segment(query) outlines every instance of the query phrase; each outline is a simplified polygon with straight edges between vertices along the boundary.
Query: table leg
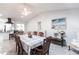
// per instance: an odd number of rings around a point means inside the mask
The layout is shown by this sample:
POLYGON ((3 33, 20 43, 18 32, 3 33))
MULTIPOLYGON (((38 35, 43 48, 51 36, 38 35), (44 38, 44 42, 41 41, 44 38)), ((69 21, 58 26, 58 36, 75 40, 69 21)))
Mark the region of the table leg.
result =
POLYGON ((70 45, 69 48, 68 50, 70 50, 70 45))
POLYGON ((28 55, 30 55, 31 48, 29 47, 28 55))

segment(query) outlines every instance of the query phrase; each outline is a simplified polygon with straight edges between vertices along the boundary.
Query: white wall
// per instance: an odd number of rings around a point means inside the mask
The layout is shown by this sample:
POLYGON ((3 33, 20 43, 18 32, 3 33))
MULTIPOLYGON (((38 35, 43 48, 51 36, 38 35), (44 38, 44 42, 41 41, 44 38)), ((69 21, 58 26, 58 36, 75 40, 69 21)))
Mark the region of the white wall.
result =
POLYGON ((63 10, 51 12, 48 12, 39 14, 39 16, 38 16, 35 18, 34 18, 28 22, 26 29, 27 27, 27 31, 37 31, 38 30, 37 23, 39 21, 43 22, 42 23, 42 31, 44 31, 50 29, 51 29, 51 20, 54 19, 59 18, 66 17, 66 27, 67 25, 66 31, 67 39, 66 40, 70 41, 71 40, 75 38, 76 38, 76 32, 79 32, 79 9, 71 9, 67 10, 63 10))
MULTIPOLYGON (((23 20, 19 20, 14 22, 15 26, 17 25, 15 24, 24 24, 24 31, 26 31, 26 27, 25 29, 27 22, 21 21, 23 20)), ((15 28, 16 28, 17 27, 15 27, 15 28)))

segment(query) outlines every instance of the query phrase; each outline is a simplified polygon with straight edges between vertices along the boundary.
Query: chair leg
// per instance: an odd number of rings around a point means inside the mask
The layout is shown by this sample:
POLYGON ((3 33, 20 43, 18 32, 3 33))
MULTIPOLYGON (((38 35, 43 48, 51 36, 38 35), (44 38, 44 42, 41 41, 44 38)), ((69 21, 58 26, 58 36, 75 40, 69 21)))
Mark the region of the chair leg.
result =
POLYGON ((70 50, 70 45, 69 48, 68 50, 70 50))
POLYGON ((20 55, 23 55, 23 49, 20 48, 20 55))
POLYGON ((47 55, 49 55, 49 52, 47 52, 47 55))
POLYGON ((48 50, 47 55, 49 55, 49 51, 48 50))
POLYGON ((18 47, 17 51, 18 49, 17 54, 20 55, 20 49, 18 47))
POLYGON ((16 46, 16 53, 17 51, 17 44, 16 46))
POLYGON ((10 39, 10 34, 9 36, 9 41, 10 39))
POLYGON ((35 50, 31 49, 31 50, 30 54, 33 55, 35 54, 35 50))
POLYGON ((23 49, 22 51, 22 56, 23 54, 23 49))
POLYGON ((21 53, 23 56, 23 49, 21 49, 21 53))

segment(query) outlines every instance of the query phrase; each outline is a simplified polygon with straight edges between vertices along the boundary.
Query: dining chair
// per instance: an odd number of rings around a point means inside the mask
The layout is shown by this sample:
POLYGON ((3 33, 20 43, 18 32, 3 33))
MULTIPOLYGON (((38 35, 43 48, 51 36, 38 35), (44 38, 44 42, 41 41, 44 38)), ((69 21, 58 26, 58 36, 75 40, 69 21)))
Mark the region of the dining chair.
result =
POLYGON ((32 32, 30 31, 26 33, 29 35, 32 35, 32 32))
POLYGON ((25 50, 23 48, 21 41, 19 36, 15 36, 16 46, 18 56, 19 55, 23 54, 23 53, 25 50))
POLYGON ((13 38, 14 38, 14 33, 12 32, 10 33, 9 34, 9 40, 13 38))
POLYGON ((49 55, 49 51, 51 40, 53 38, 49 37, 45 39, 44 38, 43 45, 42 46, 35 48, 35 54, 38 55, 45 55, 45 54, 49 55))
POLYGON ((43 32, 39 32, 38 35, 39 36, 44 37, 44 33, 43 32))
POLYGON ((33 35, 37 35, 37 33, 39 32, 35 31, 34 30, 33 35))
POLYGON ((9 34, 9 41, 13 36, 13 34, 9 34))
POLYGON ((18 50, 17 38, 16 38, 18 34, 18 31, 14 31, 14 36, 16 44, 16 53, 18 50))

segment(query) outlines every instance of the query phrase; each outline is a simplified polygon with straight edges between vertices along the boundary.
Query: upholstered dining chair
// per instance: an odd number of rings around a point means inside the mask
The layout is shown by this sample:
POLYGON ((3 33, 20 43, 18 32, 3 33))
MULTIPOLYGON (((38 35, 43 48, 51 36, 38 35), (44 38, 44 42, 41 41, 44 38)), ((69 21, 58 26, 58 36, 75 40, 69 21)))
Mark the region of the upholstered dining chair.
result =
POLYGON ((14 32, 10 32, 9 35, 9 40, 13 38, 14 38, 14 32))
POLYGON ((16 45, 17 53, 19 55, 24 54, 22 53, 26 50, 24 50, 22 44, 20 40, 20 37, 16 35, 15 36, 16 45))
POLYGON ((38 35, 39 36, 44 37, 44 33, 43 32, 39 32, 38 35))
POLYGON ((35 54, 38 55, 45 55, 45 54, 49 55, 49 51, 51 40, 53 38, 49 37, 45 39, 44 38, 43 45, 42 46, 35 48, 35 54))
POLYGON ((37 35, 38 33, 39 32, 35 31, 34 30, 33 35, 37 35))
POLYGON ((17 38, 18 32, 16 31, 14 31, 14 36, 16 44, 16 53, 18 50, 17 40, 16 36, 17 38))

